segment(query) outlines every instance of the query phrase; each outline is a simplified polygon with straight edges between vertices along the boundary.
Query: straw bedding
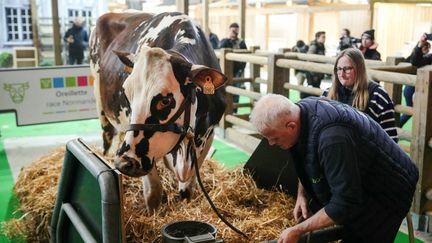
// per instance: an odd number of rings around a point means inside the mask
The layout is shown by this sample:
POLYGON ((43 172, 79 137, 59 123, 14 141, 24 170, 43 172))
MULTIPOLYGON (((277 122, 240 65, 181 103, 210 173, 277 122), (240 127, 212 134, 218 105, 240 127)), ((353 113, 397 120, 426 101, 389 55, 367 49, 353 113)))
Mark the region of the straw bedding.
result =
MULTIPOLYGON (((294 224, 294 220, 291 213, 294 205, 294 200, 283 193, 266 191, 257 188, 250 176, 244 173, 241 168, 229 169, 223 167, 213 160, 206 160, 200 170, 201 177, 206 189, 216 206, 229 222, 245 233, 250 238, 246 239, 237 234, 223 223, 212 210, 198 185, 193 199, 189 202, 180 200, 177 190, 177 183, 170 172, 160 162, 158 168, 164 189, 163 202, 159 210, 150 216, 145 210, 142 192, 142 183, 140 179, 124 176, 124 219, 126 230, 126 242, 162 242, 160 231, 163 225, 180 220, 199 220, 213 224, 218 229, 217 238, 222 238, 226 242, 259 242, 278 238, 283 229, 294 224)), ((49 227, 55 200, 64 154, 64 149, 58 149, 50 154, 35 161, 21 172, 14 190, 21 204, 20 210, 24 214, 21 218, 6 222, 3 226, 3 233, 9 237, 26 237, 28 242, 48 242, 50 237, 49 232, 49 227)))

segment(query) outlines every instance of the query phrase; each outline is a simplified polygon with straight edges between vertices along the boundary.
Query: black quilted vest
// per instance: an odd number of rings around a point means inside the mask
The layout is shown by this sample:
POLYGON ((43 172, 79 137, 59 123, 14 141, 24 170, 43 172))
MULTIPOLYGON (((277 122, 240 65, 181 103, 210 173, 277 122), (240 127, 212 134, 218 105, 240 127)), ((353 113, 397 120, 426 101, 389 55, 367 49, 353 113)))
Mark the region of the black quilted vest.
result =
POLYGON ((403 218, 409 210, 418 178, 418 169, 408 155, 400 149, 399 145, 389 138, 381 126, 366 115, 347 105, 321 97, 311 97, 302 100, 297 103, 301 110, 301 120, 302 132, 299 145, 302 151, 301 160, 295 162, 301 182, 312 198, 316 200, 320 207, 326 206, 332 196, 319 162, 318 146, 320 142, 320 134, 324 129, 334 126, 342 126, 351 128, 354 133, 359 161, 359 168, 362 178, 362 186, 365 193, 374 203, 384 207, 389 207, 395 209, 395 214, 403 218))

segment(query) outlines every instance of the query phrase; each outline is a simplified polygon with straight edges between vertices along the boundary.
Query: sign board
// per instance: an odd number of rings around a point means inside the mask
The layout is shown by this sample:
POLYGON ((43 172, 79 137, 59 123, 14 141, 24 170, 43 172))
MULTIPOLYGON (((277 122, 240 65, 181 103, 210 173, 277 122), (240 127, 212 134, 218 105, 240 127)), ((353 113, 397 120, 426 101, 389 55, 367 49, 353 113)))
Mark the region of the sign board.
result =
POLYGON ((90 69, 88 65, 81 65, 79 66, 45 67, 31 68, 0 69, 0 112, 5 111, 15 111, 17 119, 17 125, 27 125, 54 122, 97 118, 96 106, 96 102, 93 91, 94 78, 90 75, 90 69))

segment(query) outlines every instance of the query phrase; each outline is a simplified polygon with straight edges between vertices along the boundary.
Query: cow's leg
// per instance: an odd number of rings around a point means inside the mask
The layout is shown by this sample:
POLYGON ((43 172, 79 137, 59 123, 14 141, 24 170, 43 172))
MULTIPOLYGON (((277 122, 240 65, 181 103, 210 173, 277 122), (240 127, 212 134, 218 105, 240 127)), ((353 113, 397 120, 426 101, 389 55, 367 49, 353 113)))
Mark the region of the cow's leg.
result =
POLYGON ((153 213, 159 206, 161 202, 163 189, 162 188, 161 180, 157 172, 156 165, 154 165, 151 170, 149 174, 148 174, 142 178, 143 184, 143 192, 146 206, 149 213, 153 213))
MULTIPOLYGON (((107 117, 103 108, 100 87, 100 74, 99 76, 100 69, 98 61, 94 62, 92 58, 90 65, 92 74, 94 78, 94 95, 96 99, 96 107, 99 118, 103 132, 102 131, 103 145, 103 155, 107 155, 112 144, 112 140, 116 133, 116 129, 114 127, 110 122, 107 117)), ((93 34, 91 46, 96 45, 95 38, 93 34)), ((96 54, 97 52, 100 50, 96 50, 96 54)))
MULTIPOLYGON (((181 197, 186 199, 189 201, 193 196, 195 191, 196 183, 196 179, 195 168, 193 167, 189 169, 192 169, 191 174, 194 174, 185 182, 179 182, 179 192, 181 197)), ((208 153, 211 147, 214 135, 213 132, 208 138, 202 150, 198 151, 196 151, 196 153, 200 152, 198 157, 197 160, 198 164, 198 168, 200 168, 208 153)), ((196 149, 199 150, 199 148, 196 149)))
POLYGON ((103 131, 102 135, 103 139, 103 146, 104 150, 103 154, 106 155, 108 154, 109 150, 111 147, 113 139, 116 133, 116 131, 114 127, 109 121, 105 115, 103 111, 102 111, 99 117, 103 131))

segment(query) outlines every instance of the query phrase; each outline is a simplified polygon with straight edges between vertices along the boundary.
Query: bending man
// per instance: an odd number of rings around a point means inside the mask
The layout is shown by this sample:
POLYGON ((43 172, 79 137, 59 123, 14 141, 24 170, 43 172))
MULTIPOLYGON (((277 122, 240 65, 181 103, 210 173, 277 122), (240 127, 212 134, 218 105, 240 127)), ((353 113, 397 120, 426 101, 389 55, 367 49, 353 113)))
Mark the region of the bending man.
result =
POLYGON ((251 122, 263 136, 267 138, 270 144, 291 150, 298 176, 300 180, 298 194, 293 214, 296 220, 304 219, 304 221, 283 231, 277 243, 295 243, 303 233, 319 229, 336 224, 344 225, 343 242, 369 242, 392 243, 403 220, 410 208, 418 177, 418 170, 414 163, 375 121, 350 106, 323 98, 306 98, 295 104, 283 96, 270 94, 261 98, 257 103, 251 115, 251 122))

